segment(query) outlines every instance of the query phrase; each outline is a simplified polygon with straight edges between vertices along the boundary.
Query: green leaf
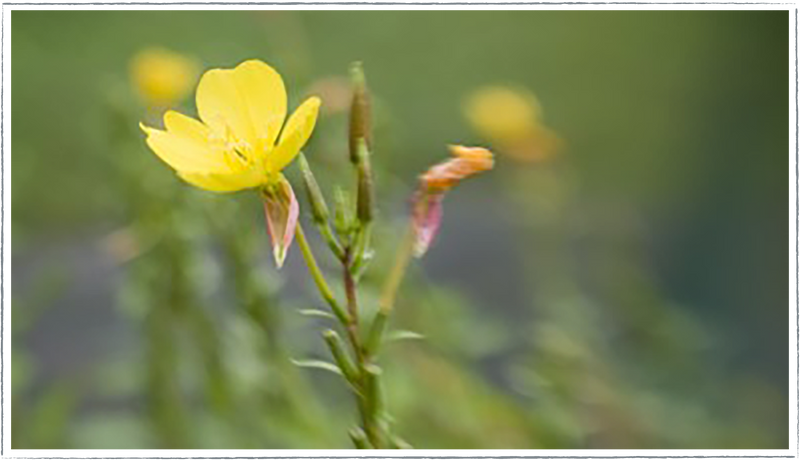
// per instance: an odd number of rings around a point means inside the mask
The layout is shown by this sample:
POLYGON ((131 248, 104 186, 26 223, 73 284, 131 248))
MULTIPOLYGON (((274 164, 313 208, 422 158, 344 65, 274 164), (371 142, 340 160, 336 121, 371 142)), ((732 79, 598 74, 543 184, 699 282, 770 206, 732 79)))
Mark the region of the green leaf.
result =
POLYGON ((407 330, 395 330, 387 333, 386 341, 415 340, 420 340, 425 339, 425 336, 419 333, 413 331, 407 330))
POLYGON ((317 317, 321 317, 331 319, 335 319, 335 316, 331 313, 326 311, 314 309, 303 309, 298 312, 304 316, 317 317))
POLYGON ((320 369, 335 373, 339 375, 343 375, 341 370, 335 365, 329 362, 318 360, 296 360, 292 359, 291 362, 295 365, 299 367, 312 368, 320 369))

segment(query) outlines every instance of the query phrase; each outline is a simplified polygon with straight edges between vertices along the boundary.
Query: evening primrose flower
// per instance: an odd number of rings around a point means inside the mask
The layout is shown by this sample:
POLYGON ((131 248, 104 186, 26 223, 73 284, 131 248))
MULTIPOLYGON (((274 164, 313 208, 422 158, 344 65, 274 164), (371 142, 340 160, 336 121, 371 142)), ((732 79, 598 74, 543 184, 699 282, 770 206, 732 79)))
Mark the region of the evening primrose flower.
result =
POLYGON ((172 107, 188 95, 199 73, 199 66, 195 60, 186 56, 161 48, 148 48, 137 53, 131 61, 130 71, 132 81, 139 94, 149 107, 158 108, 165 108, 172 107))
POLYGON ((231 69, 211 69, 204 74, 197 88, 196 101, 200 121, 170 110, 164 116, 165 131, 140 125, 147 135, 147 144, 159 158, 172 167, 183 180, 197 187, 214 192, 223 193, 256 188, 263 198, 269 231, 272 239, 273 253, 278 267, 282 266, 293 238, 298 216, 298 204, 291 186, 281 172, 299 153, 314 129, 320 104, 320 98, 311 97, 304 101, 284 124, 287 112, 287 95, 282 78, 272 67, 258 60, 248 60, 231 69))
POLYGON ((541 107, 535 95, 525 90, 501 86, 488 86, 473 92, 466 100, 463 107, 464 114, 476 131, 506 154, 520 161, 538 161, 548 159, 560 149, 561 141, 556 134, 543 124, 541 107))
POLYGON ((413 199, 412 218, 412 228, 414 232, 414 243, 413 252, 416 257, 421 257, 427 250, 438 232, 441 221, 444 194, 463 180, 479 173, 492 169, 494 165, 493 153, 487 149, 478 147, 467 147, 453 144, 449 148, 453 158, 432 167, 420 176, 420 185, 413 199))

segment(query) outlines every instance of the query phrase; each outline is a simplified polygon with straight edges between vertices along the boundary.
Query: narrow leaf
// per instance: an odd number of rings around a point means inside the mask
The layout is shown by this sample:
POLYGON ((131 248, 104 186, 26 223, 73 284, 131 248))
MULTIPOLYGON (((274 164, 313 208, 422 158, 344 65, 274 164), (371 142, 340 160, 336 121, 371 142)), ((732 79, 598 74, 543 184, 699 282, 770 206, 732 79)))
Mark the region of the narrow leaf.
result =
POLYGON ((413 331, 407 330, 395 330, 387 333, 386 341, 414 340, 420 340, 425 339, 425 336, 419 333, 413 331))
POLYGON ((342 376, 342 371, 335 365, 329 362, 318 360, 293 360, 292 358, 291 362, 298 367, 313 368, 324 370, 335 373, 342 376))
POLYGON ((314 309, 302 309, 298 311, 301 315, 305 316, 314 317, 319 317, 331 319, 335 319, 335 316, 331 313, 326 311, 314 309))

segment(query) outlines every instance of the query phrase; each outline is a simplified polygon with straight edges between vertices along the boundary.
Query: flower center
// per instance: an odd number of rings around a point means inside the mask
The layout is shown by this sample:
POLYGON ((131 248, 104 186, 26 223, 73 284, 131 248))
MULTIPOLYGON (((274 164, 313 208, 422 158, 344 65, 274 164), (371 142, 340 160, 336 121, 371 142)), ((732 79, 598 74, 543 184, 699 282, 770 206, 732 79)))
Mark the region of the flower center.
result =
POLYGON ((248 143, 237 138, 230 126, 223 123, 224 129, 223 134, 213 129, 207 141, 215 148, 222 152, 227 166, 233 171, 240 171, 252 165, 254 160, 254 152, 252 146, 248 143))

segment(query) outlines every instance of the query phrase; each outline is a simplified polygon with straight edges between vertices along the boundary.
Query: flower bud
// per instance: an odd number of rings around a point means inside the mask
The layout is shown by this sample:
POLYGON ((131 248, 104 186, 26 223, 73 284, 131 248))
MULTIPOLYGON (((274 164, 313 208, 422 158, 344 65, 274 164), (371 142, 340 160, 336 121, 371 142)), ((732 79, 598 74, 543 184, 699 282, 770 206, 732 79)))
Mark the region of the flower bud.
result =
POLYGON ((316 223, 321 224, 327 222, 329 216, 329 212, 325 201, 319 186, 307 161, 302 153, 299 156, 298 161, 301 171, 307 194, 308 199, 311 206, 313 218, 316 223))
POLYGON ((357 62, 352 65, 351 70, 351 77, 353 84, 353 92, 351 104, 349 135, 350 159, 353 164, 358 164, 360 160, 359 153, 361 141, 365 143, 367 152, 371 149, 372 143, 371 102, 369 92, 367 87, 362 65, 357 62))
POLYGON ((351 205, 352 201, 350 195, 340 187, 336 187, 334 190, 334 228, 339 235, 349 235, 353 228, 353 218, 351 205))
POLYGON ((357 202, 356 207, 357 217, 361 224, 365 224, 372 221, 374 214, 374 193, 373 176, 371 166, 367 152, 365 140, 359 140, 360 160, 357 166, 357 202))

